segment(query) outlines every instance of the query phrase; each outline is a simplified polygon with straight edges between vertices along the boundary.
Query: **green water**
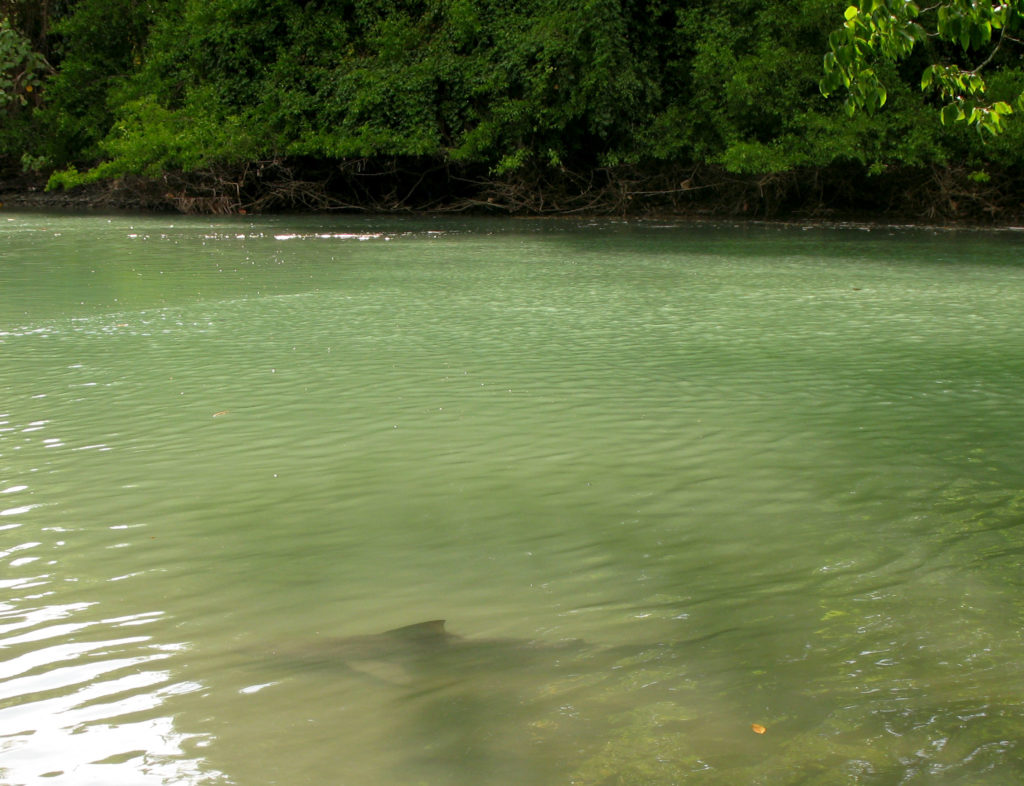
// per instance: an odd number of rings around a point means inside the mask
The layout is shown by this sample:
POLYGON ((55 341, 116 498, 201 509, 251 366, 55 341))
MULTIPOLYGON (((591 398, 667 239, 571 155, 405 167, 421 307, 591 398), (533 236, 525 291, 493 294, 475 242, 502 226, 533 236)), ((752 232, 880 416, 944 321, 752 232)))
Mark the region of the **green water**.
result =
POLYGON ((1021 563, 1024 552, 1024 235, 999 233, 597 223, 293 218, 217 220, 0 214, 0 784, 384 784, 613 786, 619 784, 1006 784, 1024 781, 1024 654, 1021 563), (444 617, 459 640, 362 639, 355 650, 339 640, 444 617))

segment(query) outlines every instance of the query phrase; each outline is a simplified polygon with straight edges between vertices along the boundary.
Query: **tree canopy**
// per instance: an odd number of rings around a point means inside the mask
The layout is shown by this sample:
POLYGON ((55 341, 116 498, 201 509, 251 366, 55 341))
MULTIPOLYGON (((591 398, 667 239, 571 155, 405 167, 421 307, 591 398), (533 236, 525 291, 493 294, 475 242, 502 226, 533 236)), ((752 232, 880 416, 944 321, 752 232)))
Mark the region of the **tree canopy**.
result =
POLYGON ((740 212, 768 212, 783 201, 864 203, 899 200, 894 179, 965 184, 976 191, 991 178, 1004 182, 1024 163, 1019 127, 1009 118, 1024 82, 1015 36, 1020 25, 1019 1, 1003 6, 955 0, 925 11, 903 0, 876 0, 862 9, 829 0, 156 0, 0 0, 0 114, 0 178, 23 169, 49 176, 50 188, 103 181, 145 182, 178 200, 217 196, 209 205, 301 208, 316 188, 376 207, 440 204, 450 193, 471 194, 473 203, 534 211, 612 203, 617 211, 639 203, 681 205, 713 192, 740 212), (1003 133, 986 144, 952 120, 961 116, 976 126, 1003 133), (887 109, 847 114, 843 103, 822 94, 847 90, 846 109, 887 109), (553 200, 558 190, 579 198, 553 200))
POLYGON ((999 75, 1002 66, 1019 66, 1020 54, 1012 50, 1024 44, 1020 38, 1024 24, 1024 0, 993 2, 989 0, 950 0, 921 9, 917 3, 906 0, 871 0, 862 7, 851 5, 845 11, 845 25, 830 35, 821 88, 825 96, 844 86, 847 91, 846 108, 851 115, 859 108, 871 109, 885 105, 888 92, 874 65, 879 62, 895 62, 910 59, 917 47, 927 49, 927 58, 920 76, 921 90, 935 90, 944 103, 941 113, 942 123, 961 121, 994 134, 1003 132, 1005 118, 1024 107, 1019 76, 1010 82, 998 82, 1007 100, 989 97, 985 73, 990 70, 999 75))

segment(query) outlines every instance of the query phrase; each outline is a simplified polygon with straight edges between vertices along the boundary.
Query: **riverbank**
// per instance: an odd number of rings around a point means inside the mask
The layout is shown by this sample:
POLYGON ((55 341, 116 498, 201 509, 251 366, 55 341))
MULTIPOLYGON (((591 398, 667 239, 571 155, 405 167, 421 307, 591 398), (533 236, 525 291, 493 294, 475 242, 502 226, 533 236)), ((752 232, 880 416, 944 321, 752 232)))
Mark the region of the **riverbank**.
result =
POLYGON ((480 172, 439 167, 431 169, 403 169, 392 163, 386 167, 274 162, 250 165, 237 172, 176 173, 158 181, 131 177, 71 188, 46 190, 46 180, 37 176, 0 181, 0 208, 51 210, 118 210, 207 215, 286 213, 455 214, 522 217, 607 216, 630 218, 727 219, 926 226, 1015 227, 1024 225, 1024 181, 1011 172, 994 173, 981 180, 964 168, 888 171, 874 176, 857 167, 831 167, 761 175, 739 175, 714 167, 667 167, 658 171, 624 167, 584 172, 535 170, 497 179, 480 172))

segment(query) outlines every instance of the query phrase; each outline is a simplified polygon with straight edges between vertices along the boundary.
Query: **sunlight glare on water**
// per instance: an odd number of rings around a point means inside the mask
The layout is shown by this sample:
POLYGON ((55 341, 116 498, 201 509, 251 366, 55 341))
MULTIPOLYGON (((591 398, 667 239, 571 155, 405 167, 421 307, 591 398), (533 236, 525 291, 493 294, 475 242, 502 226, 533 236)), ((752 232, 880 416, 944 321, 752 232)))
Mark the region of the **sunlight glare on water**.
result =
POLYGON ((0 782, 15 784, 619 784, 734 783, 1006 784, 1024 779, 1024 649, 1021 601, 1024 325, 1024 262, 1019 234, 917 230, 430 219, 101 217, 21 214, 3 216, 0 235, 0 782))

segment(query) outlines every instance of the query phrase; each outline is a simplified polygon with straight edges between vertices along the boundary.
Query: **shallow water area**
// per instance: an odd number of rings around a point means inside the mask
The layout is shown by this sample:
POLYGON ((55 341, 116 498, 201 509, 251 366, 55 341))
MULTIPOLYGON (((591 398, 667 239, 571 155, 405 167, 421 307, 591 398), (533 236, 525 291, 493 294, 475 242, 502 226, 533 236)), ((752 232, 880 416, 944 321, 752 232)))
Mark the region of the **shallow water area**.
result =
POLYGON ((0 783, 21 784, 613 784, 1006 784, 1024 780, 1024 645, 1022 626, 1024 367, 1024 240, 1019 233, 622 222, 291 217, 209 218, 0 214, 0 783))

